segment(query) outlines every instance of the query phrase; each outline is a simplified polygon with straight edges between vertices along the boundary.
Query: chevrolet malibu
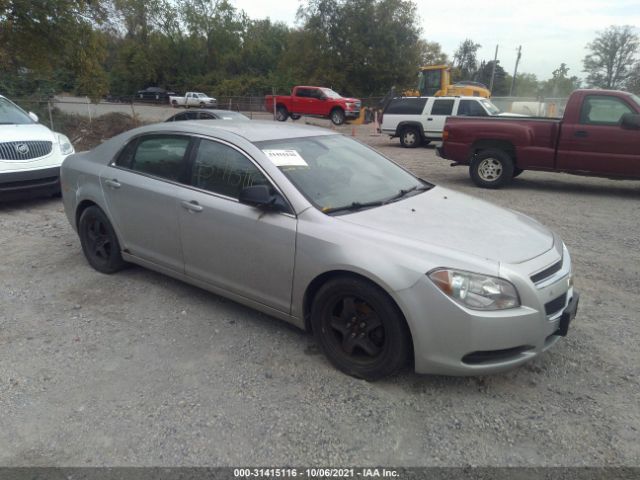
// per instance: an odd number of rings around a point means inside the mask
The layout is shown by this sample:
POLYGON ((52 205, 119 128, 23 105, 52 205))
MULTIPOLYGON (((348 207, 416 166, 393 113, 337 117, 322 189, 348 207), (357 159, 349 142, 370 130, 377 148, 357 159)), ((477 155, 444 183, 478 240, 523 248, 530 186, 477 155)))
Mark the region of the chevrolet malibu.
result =
POLYGON ((256 122, 186 121, 152 125, 125 132, 88 152, 72 155, 64 161, 61 174, 64 207, 69 221, 77 231, 88 263, 99 272, 111 274, 132 263, 167 274, 312 331, 330 362, 347 374, 371 380, 391 375, 410 361, 417 372, 458 375, 483 374, 505 370, 537 357, 565 336, 577 310, 578 295, 573 288, 570 254, 560 238, 533 219, 432 184, 418 178, 367 146, 334 132, 313 127, 256 122))

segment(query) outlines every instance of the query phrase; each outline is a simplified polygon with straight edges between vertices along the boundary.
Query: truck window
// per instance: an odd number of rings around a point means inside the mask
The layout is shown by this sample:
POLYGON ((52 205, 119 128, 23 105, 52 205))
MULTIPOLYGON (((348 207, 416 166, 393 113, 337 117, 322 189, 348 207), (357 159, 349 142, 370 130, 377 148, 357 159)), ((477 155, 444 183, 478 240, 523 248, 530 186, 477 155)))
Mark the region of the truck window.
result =
POLYGON ((431 111, 431 115, 451 115, 453 110, 454 100, 452 99, 436 99, 433 104, 431 111))
POLYGON ((386 108, 384 113, 389 114, 397 114, 418 115, 422 114, 428 98, 409 97, 407 98, 393 98, 386 108))
POLYGON ((296 91, 296 92, 295 96, 307 98, 311 97, 310 92, 310 90, 305 88, 298 88, 296 91))
POLYGON ((591 95, 586 97, 583 103, 580 114, 580 123, 588 125, 617 125, 622 115, 626 113, 635 113, 626 103, 616 97, 606 96, 591 95))
POLYGON ((486 112, 479 102, 474 100, 460 100, 458 108, 457 115, 462 116, 487 116, 486 112))

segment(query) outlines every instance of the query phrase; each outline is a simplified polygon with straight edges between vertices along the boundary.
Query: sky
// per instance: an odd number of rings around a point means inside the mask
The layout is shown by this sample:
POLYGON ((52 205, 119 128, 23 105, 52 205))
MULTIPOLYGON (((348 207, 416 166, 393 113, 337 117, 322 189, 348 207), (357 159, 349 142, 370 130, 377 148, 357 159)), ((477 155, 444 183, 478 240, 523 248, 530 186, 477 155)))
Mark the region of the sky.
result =
MULTIPOLYGON (((586 46, 601 31, 612 25, 631 25, 640 28, 640 0, 447 0, 443 1, 415 0, 424 38, 441 44, 445 53, 451 58, 459 45, 467 37, 482 45, 478 52, 478 60, 492 60, 497 46, 499 63, 508 73, 513 74, 518 46, 522 45, 522 54, 517 72, 533 73, 541 80, 550 78, 553 71, 563 62, 569 67, 569 76, 585 77, 582 71, 582 60, 587 53, 586 46)), ((295 16, 301 0, 230 0, 236 7, 244 10, 253 19, 268 17, 275 21, 281 21, 296 27, 295 16)))

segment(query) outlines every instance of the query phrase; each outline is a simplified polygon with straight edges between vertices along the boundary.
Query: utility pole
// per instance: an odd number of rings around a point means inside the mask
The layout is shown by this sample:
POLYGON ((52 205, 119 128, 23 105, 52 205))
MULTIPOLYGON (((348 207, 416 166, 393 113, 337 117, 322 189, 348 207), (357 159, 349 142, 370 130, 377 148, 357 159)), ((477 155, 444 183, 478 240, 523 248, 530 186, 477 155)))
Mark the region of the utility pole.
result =
POLYGON ((519 46, 517 50, 517 57, 515 65, 514 74, 512 80, 509 96, 513 96, 513 94, 515 86, 517 72, 518 66, 521 56, 521 46, 519 46))
POLYGON ((495 53, 494 58, 489 89, 491 93, 493 90, 494 79, 495 75, 497 60, 498 53, 498 49, 499 45, 496 45, 495 53))

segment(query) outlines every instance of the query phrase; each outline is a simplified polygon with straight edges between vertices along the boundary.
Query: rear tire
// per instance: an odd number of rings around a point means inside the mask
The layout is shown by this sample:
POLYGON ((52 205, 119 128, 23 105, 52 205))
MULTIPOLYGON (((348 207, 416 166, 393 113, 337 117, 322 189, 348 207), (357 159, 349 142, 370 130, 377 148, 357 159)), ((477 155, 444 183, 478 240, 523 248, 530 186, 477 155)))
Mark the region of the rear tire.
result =
POLYGON ((371 381, 376 380, 395 373, 408 362, 411 350, 409 330, 402 315, 393 301, 382 289, 362 279, 346 276, 330 280, 319 289, 313 301, 311 313, 311 321, 315 337, 325 354, 333 365, 346 374, 371 381))
POLYGON ((499 149, 486 149, 476 154, 470 164, 470 175, 474 183, 481 188, 497 189, 506 185, 513 179, 514 173, 514 164, 512 158, 506 151, 499 149))
POLYGON ((175 100, 174 99, 171 103, 173 108, 177 108, 178 106, 178 102, 175 100))
POLYGON ((107 274, 112 274, 124 268, 128 264, 122 259, 120 247, 116 234, 109 220, 103 211, 98 206, 90 206, 83 211, 78 223, 78 231, 83 252, 89 264, 98 271, 107 274))
POLYGON ((289 115, 287 110, 286 107, 282 106, 278 106, 276 110, 276 120, 283 122, 287 120, 289 115))
POLYGON ((409 126, 403 128, 400 134, 400 142, 402 147, 407 148, 414 148, 418 147, 422 143, 422 139, 420 133, 416 127, 409 126))

